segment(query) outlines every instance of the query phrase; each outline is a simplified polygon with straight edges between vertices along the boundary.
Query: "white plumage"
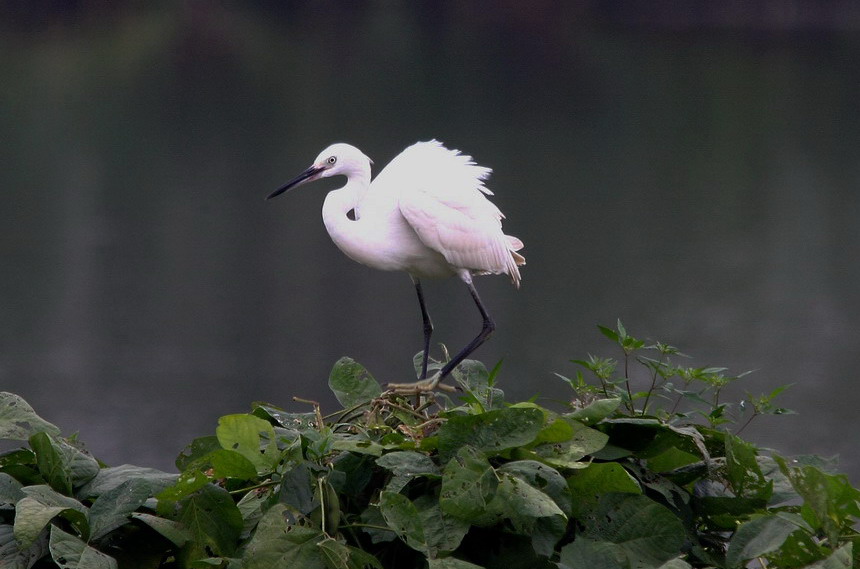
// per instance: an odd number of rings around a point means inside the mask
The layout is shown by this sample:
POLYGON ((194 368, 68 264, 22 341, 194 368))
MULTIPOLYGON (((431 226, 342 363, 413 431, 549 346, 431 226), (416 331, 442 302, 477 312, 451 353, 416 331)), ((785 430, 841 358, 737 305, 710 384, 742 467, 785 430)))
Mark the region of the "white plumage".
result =
POLYGON ((476 164, 471 157, 446 148, 437 140, 415 143, 399 154, 371 181, 371 160, 356 148, 344 143, 333 144, 320 153, 310 168, 269 196, 273 197, 307 181, 338 175, 347 176, 346 186, 327 193, 322 212, 324 224, 335 244, 348 256, 358 262, 382 270, 400 270, 409 273, 416 287, 424 321, 425 344, 422 380, 426 378, 427 355, 432 327, 424 302, 420 279, 457 275, 466 283, 484 319, 482 332, 430 380, 409 384, 391 384, 398 392, 414 392, 430 390, 491 334, 495 326, 483 306, 472 283, 472 274, 507 274, 518 288, 521 280, 519 268, 526 260, 516 252, 524 246, 518 238, 503 234, 501 221, 505 215, 485 196, 493 194, 484 184, 492 170, 476 164))

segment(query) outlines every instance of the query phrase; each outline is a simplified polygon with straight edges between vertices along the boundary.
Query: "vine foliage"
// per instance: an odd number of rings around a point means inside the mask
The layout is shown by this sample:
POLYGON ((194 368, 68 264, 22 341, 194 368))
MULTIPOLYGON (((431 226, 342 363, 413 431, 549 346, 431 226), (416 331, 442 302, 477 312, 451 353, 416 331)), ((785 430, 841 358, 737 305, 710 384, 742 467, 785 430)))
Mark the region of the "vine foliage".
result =
POLYGON ((112 568, 341 569, 399 568, 460 569, 488 568, 571 569, 582 567, 657 569, 766 567, 839 569, 852 567, 860 550, 855 525, 860 515, 860 493, 826 461, 815 457, 786 458, 760 449, 738 435, 755 417, 790 413, 773 402, 783 388, 733 404, 723 401, 724 387, 740 379, 721 367, 690 367, 675 347, 634 339, 619 321, 615 328, 599 328, 615 346, 617 359, 593 356, 573 361, 579 371, 561 378, 572 387, 570 402, 549 408, 532 401, 509 403, 495 381, 499 366, 490 371, 477 361, 466 361, 453 373, 461 393, 416 398, 388 395, 364 367, 347 357, 336 362, 328 382, 343 409, 327 416, 311 401, 308 412, 292 412, 264 403, 253 404, 250 412, 221 417, 213 435, 193 440, 176 460, 177 474, 131 465, 108 467, 92 457, 75 437, 65 437, 16 394, 0 393, 0 438, 22 443, 0 456, 0 568, 108 569, 112 568))

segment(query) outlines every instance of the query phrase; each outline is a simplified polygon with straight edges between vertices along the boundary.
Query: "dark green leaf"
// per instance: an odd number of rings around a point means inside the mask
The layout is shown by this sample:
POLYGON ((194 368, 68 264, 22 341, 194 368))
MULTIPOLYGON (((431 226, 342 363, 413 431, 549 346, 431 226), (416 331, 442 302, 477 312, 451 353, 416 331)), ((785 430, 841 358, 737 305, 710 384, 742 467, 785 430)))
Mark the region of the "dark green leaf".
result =
POLYGON ((312 412, 295 413, 285 411, 269 404, 257 403, 253 409, 252 414, 266 420, 270 420, 275 422, 288 431, 298 433, 302 433, 309 430, 316 430, 318 427, 316 423, 316 414, 312 412))
POLYGON ((757 452, 754 446, 733 435, 725 434, 726 473, 733 490, 739 496, 769 500, 773 492, 772 482, 765 479, 757 460, 757 452))
POLYGON ((625 550, 622 546, 606 541, 596 540, 583 536, 578 536, 573 543, 567 545, 560 550, 560 568, 565 569, 578 569, 582 568, 595 569, 626 569, 630 567, 625 550))
POLYGON ((47 483, 57 491, 67 495, 72 494, 72 488, 82 485, 96 476, 99 471, 98 462, 87 453, 64 440, 40 431, 32 436, 29 442, 36 455, 36 463, 40 473, 47 483))
POLYGON ((437 557, 439 553, 455 550, 468 530, 469 524, 448 515, 441 511, 437 502, 433 497, 425 495, 413 502, 403 495, 385 491, 380 495, 379 508, 388 526, 404 541, 412 548, 426 554, 431 558, 437 557))
POLYGON ((379 503, 379 509, 387 525, 396 533, 399 538, 418 551, 427 552, 427 542, 422 521, 417 508, 406 496, 398 493, 383 491, 380 496, 379 503))
POLYGON ((48 532, 41 533, 38 538, 27 547, 20 546, 14 535, 13 526, 8 524, 0 524, 0 566, 4 569, 28 569, 34 565, 38 560, 48 553, 48 532))
POLYGON ((189 560, 215 555, 230 556, 235 552, 238 539, 243 527, 242 517, 231 496, 222 488, 210 484, 182 500, 176 518, 190 533, 192 540, 185 545, 184 553, 189 560))
POLYGON ((295 510, 306 516, 319 505, 314 501, 315 483, 315 479, 310 470, 305 464, 300 464, 283 474, 280 491, 280 502, 289 505, 295 510))
POLYGON ((52 558, 61 569, 117 569, 117 563, 115 559, 91 547, 76 537, 62 531, 57 526, 51 526, 49 547, 52 558))
POLYGON ((587 513, 580 521, 583 526, 582 535, 597 542, 610 542, 620 547, 631 566, 658 566, 680 555, 682 546, 686 539, 686 532, 679 518, 666 508, 643 495, 615 494, 607 494, 602 497, 595 508, 587 513))
POLYGON ((507 463, 499 468, 497 472, 510 474, 520 479, 549 496, 567 517, 571 514, 572 502, 571 493, 566 480, 555 469, 536 461, 522 460, 507 463))
POLYGON ((367 524, 361 529, 370 536, 372 543, 388 542, 397 539, 397 534, 391 531, 380 528, 386 527, 387 523, 377 505, 370 505, 362 512, 360 517, 363 524, 367 524))
POLYGON ((805 569, 851 569, 855 566, 853 549, 854 543, 848 542, 837 550, 831 555, 825 559, 817 562, 806 567, 805 569))
POLYGON ((614 330, 610 328, 598 325, 598 327, 601 333, 612 341, 620 343, 620 338, 618 333, 614 330))
POLYGON ((350 358, 344 357, 336 362, 329 377, 329 386, 340 403, 346 408, 369 401, 382 393, 382 388, 363 366, 350 358))
POLYGON ((35 542, 41 532, 54 517, 61 516, 68 520, 82 536, 87 537, 89 532, 87 516, 88 509, 75 499, 61 495, 46 485, 23 487, 22 490, 27 496, 17 502, 14 529, 15 536, 21 544, 22 548, 27 548, 35 542))
POLYGON ((482 567, 453 557, 443 557, 445 558, 428 559, 429 569, 483 569, 482 567))
POLYGON ((391 471, 393 476, 386 486, 386 491, 399 492, 412 480, 417 477, 424 476, 438 477, 440 473, 439 469, 430 457, 424 454, 412 451, 399 451, 386 454, 376 460, 376 464, 391 471))
POLYGON ((249 491, 237 502, 237 506, 243 518, 243 530, 241 536, 244 539, 250 536, 252 531, 256 526, 273 501, 273 491, 271 487, 249 491))
POLYGON ((319 549, 328 569, 383 569, 381 563, 371 554, 356 548, 341 543, 331 538, 326 538, 316 544, 319 549))
POLYGON ((758 517, 740 525, 730 540, 726 556, 726 563, 733 567, 742 565, 746 561, 776 550, 783 545, 787 537, 793 532, 806 526, 801 517, 797 515, 784 512, 780 512, 776 514, 758 517))
POLYGON ((457 453, 446 465, 443 474, 439 503, 443 511, 454 516, 468 521, 484 513, 496 490, 498 482, 495 472, 487 460, 484 454, 469 446, 464 446, 457 453))
POLYGON ((265 569, 282 568, 325 569, 326 565, 321 551, 317 544, 326 537, 319 529, 287 524, 285 517, 287 507, 282 504, 275 504, 262 518, 254 535, 247 547, 242 558, 243 562, 243 569, 265 569))
POLYGON ((157 516, 145 513, 132 513, 131 517, 144 523, 170 541, 179 548, 192 538, 192 534, 180 523, 157 516))
POLYGON ((22 484, 11 476, 5 473, 0 473, 0 506, 8 505, 12 506, 25 495, 21 490, 22 484))
POLYGON ((622 493, 641 494, 642 490, 639 484, 620 464, 612 462, 605 463, 592 463, 585 469, 574 472, 568 479, 568 485, 571 491, 573 516, 578 518, 582 516, 585 510, 596 505, 601 496, 610 493, 622 493))
POLYGON ((789 468, 782 457, 774 457, 781 470, 789 479, 795 490, 804 499, 804 507, 812 514, 811 519, 816 531, 820 530, 827 536, 831 543, 836 543, 843 525, 848 526, 853 525, 855 518, 860 517, 860 490, 853 488, 845 475, 829 475, 813 466, 807 465, 789 468))
POLYGON ((222 448, 216 436, 212 435, 210 436, 198 437, 185 447, 175 461, 176 466, 179 471, 184 471, 188 469, 190 465, 205 456, 213 452, 222 448))
POLYGON ((594 401, 585 407, 568 414, 564 416, 577 420, 587 425, 593 425, 610 416, 621 406, 621 398, 609 398, 607 399, 599 399, 594 401))
POLYGON ((586 456, 598 451, 604 447, 609 439, 606 434, 588 427, 574 420, 567 420, 572 431, 569 439, 561 442, 540 444, 532 450, 549 464, 558 468, 583 468, 587 465, 579 462, 586 456))
POLYGON ((425 494, 417 498, 414 503, 423 527, 427 551, 430 558, 436 557, 441 553, 455 551, 468 531, 470 524, 451 516, 442 511, 437 500, 433 496, 425 494))
POLYGON ((506 450, 531 443, 542 428, 544 420, 544 413, 538 409, 528 408, 506 408, 491 411, 477 415, 452 416, 438 431, 440 460, 447 462, 463 445, 468 444, 490 455, 496 455, 506 450))
POLYGON ((45 432, 52 435, 58 436, 60 432, 59 428, 39 417, 28 403, 18 395, 6 392, 0 392, 0 439, 19 440, 27 440, 33 435, 39 432, 45 432))
POLYGON ((98 539, 113 530, 123 525, 129 520, 130 514, 140 507, 146 500, 152 496, 152 488, 146 480, 137 478, 125 482, 98 497, 90 508, 89 517, 91 529, 91 539, 98 539))
POLYGON ((108 492, 129 480, 143 480, 149 483, 154 493, 159 492, 177 481, 179 475, 167 473, 153 468, 140 467, 131 465, 123 465, 115 467, 102 468, 95 477, 77 491, 78 498, 85 499, 99 496, 108 492))

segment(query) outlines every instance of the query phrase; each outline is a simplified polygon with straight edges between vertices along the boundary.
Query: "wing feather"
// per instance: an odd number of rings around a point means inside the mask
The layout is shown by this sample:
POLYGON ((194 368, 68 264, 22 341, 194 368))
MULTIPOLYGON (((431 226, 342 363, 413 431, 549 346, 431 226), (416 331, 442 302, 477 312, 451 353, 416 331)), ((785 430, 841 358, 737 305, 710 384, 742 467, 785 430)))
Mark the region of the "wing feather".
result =
POLYGON ((485 195, 493 195, 484 185, 484 180, 490 175, 491 169, 476 165, 471 157, 447 149, 435 140, 410 146, 389 164, 374 182, 374 190, 380 186, 396 193, 400 212, 426 246, 439 252, 453 267, 479 274, 508 274, 515 285, 519 286, 520 276, 518 265, 524 264, 524 258, 515 252, 524 246, 519 239, 503 234, 501 222, 503 214, 485 195))

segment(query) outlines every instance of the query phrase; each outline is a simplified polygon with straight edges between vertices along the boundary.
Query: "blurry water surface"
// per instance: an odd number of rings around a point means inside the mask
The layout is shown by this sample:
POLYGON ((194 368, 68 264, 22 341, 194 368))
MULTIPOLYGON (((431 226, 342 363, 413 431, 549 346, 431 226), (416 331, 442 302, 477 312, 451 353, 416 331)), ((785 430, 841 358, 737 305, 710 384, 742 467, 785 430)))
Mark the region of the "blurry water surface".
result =
MULTIPOLYGON (((515 291, 504 278, 481 278, 476 283, 497 322, 497 334, 475 355, 490 365, 504 357, 501 385, 512 397, 568 398, 568 389, 552 373, 575 374, 571 359, 591 354, 616 355, 595 328, 621 318, 633 333, 676 345, 699 365, 726 365, 735 373, 757 369, 729 398, 794 383, 781 402, 801 415, 756 420, 744 435, 787 453, 842 454, 842 466, 860 480, 857 372, 860 368, 860 67, 857 10, 775 13, 726 4, 726 14, 692 2, 684 13, 627 2, 608 10, 577 3, 399 3, 224 3, 188 2, 95 8, 87 3, 7 4, 0 11, 0 187, 3 193, 0 223, 0 389, 19 393, 66 433, 77 432, 102 461, 171 468, 173 458, 193 437, 211 433, 218 417, 261 399, 300 411, 293 394, 335 406, 325 384, 332 363, 343 354, 355 357, 382 381, 410 380, 412 356, 421 344, 420 317, 408 276, 374 271, 349 261, 331 244, 318 215, 325 192, 341 180, 323 181, 269 203, 262 199, 334 141, 352 142, 375 160, 377 170, 409 143, 436 137, 495 170, 491 183, 509 231, 526 242, 523 289, 515 291)), ((480 320, 463 285, 453 280, 425 285, 438 340, 457 350, 479 330, 480 320)))

